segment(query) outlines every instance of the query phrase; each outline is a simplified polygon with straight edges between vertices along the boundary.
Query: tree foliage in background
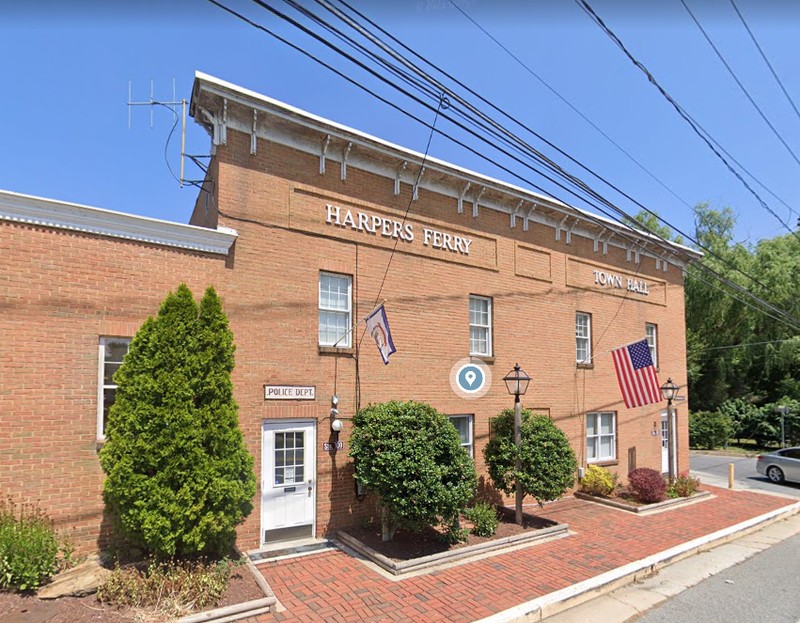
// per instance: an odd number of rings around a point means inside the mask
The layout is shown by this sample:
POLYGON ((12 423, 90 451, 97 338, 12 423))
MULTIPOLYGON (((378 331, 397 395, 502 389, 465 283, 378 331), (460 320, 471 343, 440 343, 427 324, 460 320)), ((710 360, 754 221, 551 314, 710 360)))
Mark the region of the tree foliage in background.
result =
POLYGON ((720 447, 726 447, 734 429, 733 424, 730 417, 718 411, 701 411, 689 413, 689 430, 690 446, 697 448, 711 450, 720 447))
POLYGON ((577 468, 575 456, 567 437, 547 415, 533 415, 529 409, 522 409, 521 445, 518 450, 514 443, 514 409, 506 409, 493 422, 493 437, 483 449, 489 473, 495 487, 509 494, 514 493, 517 481, 521 482, 524 494, 533 496, 540 505, 559 498, 573 485, 577 468), (521 470, 517 471, 515 466, 517 455, 522 459, 521 470))
POLYGON ((358 483, 379 496, 384 540, 391 539, 398 524, 415 529, 441 522, 451 527, 461 511, 475 494, 477 483, 474 463, 461 443, 458 433, 447 417, 425 403, 392 401, 367 406, 355 416, 349 454, 355 461, 355 477, 358 483))
MULTIPOLYGON (((687 363, 690 406, 697 411, 715 412, 731 399, 740 399, 756 408, 784 397, 800 400, 800 336, 795 329, 762 310, 753 309, 746 296, 721 283, 702 268, 708 268, 734 284, 744 288, 796 318, 800 318, 800 242, 793 232, 751 245, 734 241, 735 215, 729 207, 715 209, 703 202, 695 207, 695 238, 701 245, 705 257, 687 267, 685 281, 687 363)), ((744 438, 769 438, 773 435, 769 416, 753 419, 751 412, 748 417, 733 418, 736 436, 744 438)), ((637 221, 667 239, 678 240, 650 214, 641 213, 635 217, 637 221)))
POLYGON ((105 499, 127 536, 159 556, 183 556, 199 554, 226 554, 235 539, 235 528, 250 514, 256 489, 253 458, 246 449, 239 426, 231 376, 234 365, 234 339, 215 289, 209 287, 198 308, 188 287, 184 284, 166 297, 156 317, 148 319, 134 337, 124 361, 113 378, 119 388, 106 425, 106 442, 100 453, 101 464, 107 476, 104 486, 105 499))

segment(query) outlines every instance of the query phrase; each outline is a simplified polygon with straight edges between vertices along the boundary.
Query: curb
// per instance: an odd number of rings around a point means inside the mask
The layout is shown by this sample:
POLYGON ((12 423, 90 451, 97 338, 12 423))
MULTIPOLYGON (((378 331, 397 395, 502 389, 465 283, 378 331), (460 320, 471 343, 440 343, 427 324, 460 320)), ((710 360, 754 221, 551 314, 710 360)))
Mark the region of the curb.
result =
POLYGON ((568 536, 570 526, 562 523, 533 531, 454 550, 430 555, 407 561, 395 561, 383 555, 344 531, 337 531, 337 538, 347 546, 374 564, 396 576, 463 562, 468 562, 476 556, 488 554, 499 554, 513 547, 528 546, 568 536))
POLYGON ((621 587, 644 575, 651 575, 660 566, 665 566, 692 555, 710 546, 720 545, 764 526, 800 512, 800 501, 790 505, 764 514, 663 551, 604 573, 589 579, 518 605, 474 622, 481 623, 537 622, 562 611, 621 587))

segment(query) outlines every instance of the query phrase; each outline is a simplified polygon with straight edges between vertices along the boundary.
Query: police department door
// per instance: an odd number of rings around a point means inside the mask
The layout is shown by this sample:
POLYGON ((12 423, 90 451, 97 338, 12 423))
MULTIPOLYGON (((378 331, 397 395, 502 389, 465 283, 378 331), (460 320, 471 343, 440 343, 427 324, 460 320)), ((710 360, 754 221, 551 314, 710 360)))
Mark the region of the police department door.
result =
POLYGON ((315 524, 316 478, 315 447, 315 422, 279 421, 264 421, 262 437, 262 475, 261 492, 262 543, 314 536, 315 524))

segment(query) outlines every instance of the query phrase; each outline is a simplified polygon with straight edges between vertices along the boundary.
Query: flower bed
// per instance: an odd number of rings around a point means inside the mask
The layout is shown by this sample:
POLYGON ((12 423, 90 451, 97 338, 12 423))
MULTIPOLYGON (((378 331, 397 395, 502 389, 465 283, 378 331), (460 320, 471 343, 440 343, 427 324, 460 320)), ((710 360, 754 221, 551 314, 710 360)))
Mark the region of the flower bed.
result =
POLYGON ((710 499, 712 497, 709 491, 698 491, 687 497, 670 498, 660 502, 645 504, 638 501, 630 494, 623 490, 613 495, 609 496, 592 495, 581 491, 577 491, 573 494, 576 498, 602 504, 623 510, 640 514, 647 514, 675 508, 706 499, 710 499))
MULTIPOLYGON (((350 548, 385 570, 395 575, 400 575, 458 561, 465 562, 475 556, 504 550, 512 547, 532 544, 568 535, 568 525, 557 523, 525 513, 522 527, 514 523, 514 510, 501 508, 498 529, 492 537, 480 537, 470 534, 467 542, 450 545, 442 541, 442 532, 434 528, 428 528, 420 532, 414 532, 398 529, 391 541, 381 541, 380 526, 375 526, 339 531, 337 537, 340 543, 350 548)), ((469 522, 464 521, 462 525, 469 528, 469 522)))

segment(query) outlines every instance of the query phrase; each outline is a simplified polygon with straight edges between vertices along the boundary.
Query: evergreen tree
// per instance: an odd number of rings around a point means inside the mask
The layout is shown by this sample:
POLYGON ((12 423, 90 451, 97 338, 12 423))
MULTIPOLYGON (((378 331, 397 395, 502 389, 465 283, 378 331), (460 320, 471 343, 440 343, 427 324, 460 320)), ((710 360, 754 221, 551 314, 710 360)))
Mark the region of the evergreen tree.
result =
POLYGON ((251 511, 256 488, 252 457, 246 449, 239 426, 230 375, 234 365, 233 337, 216 291, 209 287, 199 309, 185 283, 174 292, 168 295, 155 318, 147 319, 131 343, 130 349, 114 379, 119 388, 106 425, 106 442, 100 453, 101 464, 107 475, 104 487, 105 498, 127 536, 160 556, 225 553, 235 539, 235 528, 251 511))

